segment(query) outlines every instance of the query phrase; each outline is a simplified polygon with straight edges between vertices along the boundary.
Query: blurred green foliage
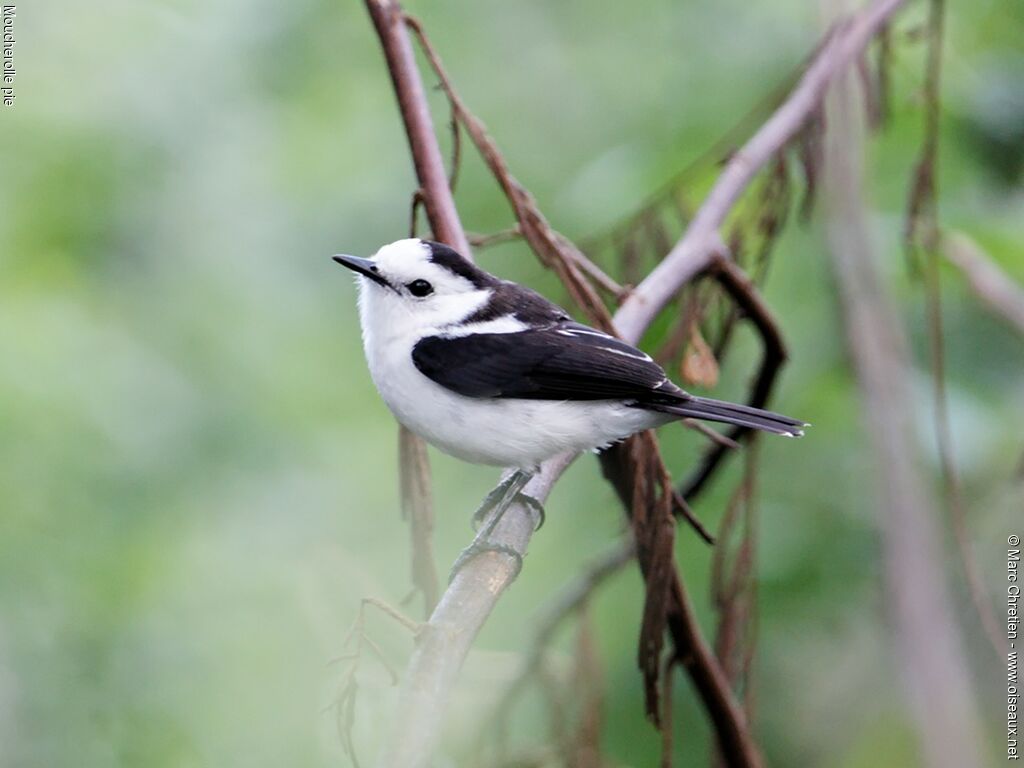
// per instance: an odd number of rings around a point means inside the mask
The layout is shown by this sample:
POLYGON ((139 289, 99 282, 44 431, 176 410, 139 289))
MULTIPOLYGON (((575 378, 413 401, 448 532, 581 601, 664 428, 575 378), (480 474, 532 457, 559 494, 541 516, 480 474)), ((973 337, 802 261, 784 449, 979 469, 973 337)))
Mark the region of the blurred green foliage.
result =
MULTIPOLYGON (((370 23, 359 2, 118 1, 18 4, 16 106, 0 113, 0 763, 31 768, 114 766, 311 766, 344 764, 333 709, 344 667, 332 663, 363 595, 398 602, 409 589, 407 531, 397 512, 396 430, 363 365, 351 279, 328 260, 336 250, 364 254, 405 234, 412 174, 391 88, 370 23)), ((484 120, 555 226, 577 238, 606 228, 710 144, 787 75, 814 45, 821 22, 804 3, 477 3, 414 3, 467 102, 484 120)), ((773 765, 907 766, 918 758, 886 627, 868 454, 819 224, 786 229, 766 289, 792 351, 774 406, 815 423, 806 441, 764 441, 760 479, 757 729, 773 765)), ((984 1, 950 8, 940 186, 942 220, 976 238, 1013 277, 1024 282, 1024 17, 1018 4, 984 1)), ((1024 428, 1024 347, 946 272, 944 276, 951 409, 977 555, 996 595, 1006 530, 1021 521, 1020 436, 1024 428)), ((494 697, 515 667, 539 605, 622 529, 621 513, 592 460, 584 457, 557 487, 523 573, 486 628, 460 686, 442 765, 463 764, 494 697)), ((909 174, 919 141, 921 45, 897 37, 893 120, 871 144, 875 235, 919 353, 921 442, 933 456, 922 289, 907 272, 898 242, 909 174)), ((634 649, 643 595, 632 568, 603 588, 592 607, 605 676, 605 754, 618 765, 654 765, 660 744, 644 718, 634 649)), ((468 516, 496 475, 435 454, 438 559, 444 567, 469 538, 468 516)), ((980 696, 999 750, 1000 674, 973 619, 957 562, 947 568, 969 636, 980 696)), ((510 225, 510 213, 478 161, 467 162, 457 197, 467 228, 482 233, 510 225)), ((369 758, 382 736, 395 695, 382 668, 362 666, 355 738, 369 758)), ((677 765, 706 765, 708 731, 689 685, 677 684, 677 765)), ((554 281, 519 244, 480 253, 485 268, 560 296, 554 281)), ((678 558, 709 632, 708 548, 682 530, 678 558)), ((511 726, 515 745, 544 740, 549 719, 540 699, 529 699, 511 726)), ((724 363, 720 397, 740 396, 754 360, 746 339, 724 363)), ((403 629, 372 616, 369 631, 399 667, 411 646, 403 629)), ((669 464, 681 475, 701 447, 694 434, 664 430, 669 464)), ((714 525, 740 467, 735 461, 697 510, 714 525)), ((557 657, 568 668, 572 633, 563 633, 557 657)), ((924 11, 914 5, 897 25, 904 33, 924 11)))

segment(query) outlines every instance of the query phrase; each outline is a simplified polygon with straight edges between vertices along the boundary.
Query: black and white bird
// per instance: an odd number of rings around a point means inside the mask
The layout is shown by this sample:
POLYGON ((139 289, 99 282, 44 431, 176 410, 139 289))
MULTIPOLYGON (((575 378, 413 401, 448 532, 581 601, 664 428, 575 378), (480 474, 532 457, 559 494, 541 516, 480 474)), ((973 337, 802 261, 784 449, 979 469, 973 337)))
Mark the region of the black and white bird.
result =
POLYGON ((360 319, 365 352, 373 382, 399 422, 443 451, 468 462, 518 468, 513 486, 504 490, 517 493, 542 461, 565 452, 599 449, 638 432, 687 417, 739 425, 791 437, 801 436, 804 422, 756 408, 690 395, 668 379, 665 371, 644 352, 605 333, 574 321, 567 312, 531 289, 490 275, 444 244, 418 239, 404 239, 381 247, 371 259, 339 254, 332 258, 358 274, 360 319))

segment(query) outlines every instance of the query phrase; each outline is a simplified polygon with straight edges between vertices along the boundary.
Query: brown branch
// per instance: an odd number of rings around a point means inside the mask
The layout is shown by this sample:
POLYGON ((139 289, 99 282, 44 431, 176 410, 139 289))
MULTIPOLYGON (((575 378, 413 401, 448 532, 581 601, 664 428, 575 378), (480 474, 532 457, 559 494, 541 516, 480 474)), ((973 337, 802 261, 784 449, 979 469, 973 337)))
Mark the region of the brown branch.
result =
MULTIPOLYGON (((719 256, 712 263, 709 270, 711 275, 730 296, 745 318, 751 322, 759 334, 762 344, 762 358, 758 372, 752 384, 747 403, 754 407, 764 407, 767 403, 779 371, 787 358, 787 352, 777 324, 770 310, 753 283, 737 265, 725 256, 719 256)), ((727 445, 717 444, 710 447, 697 467, 680 487, 681 495, 690 502, 701 492, 730 450, 727 445)), ((735 426, 726 433, 730 441, 737 442, 750 432, 748 428, 735 426)))
POLYGON ((404 20, 401 6, 392 0, 367 0, 366 4, 382 45, 403 120, 416 173, 423 196, 427 217, 435 239, 444 242, 468 257, 471 252, 451 193, 442 155, 435 134, 432 119, 410 41, 404 30, 404 20))

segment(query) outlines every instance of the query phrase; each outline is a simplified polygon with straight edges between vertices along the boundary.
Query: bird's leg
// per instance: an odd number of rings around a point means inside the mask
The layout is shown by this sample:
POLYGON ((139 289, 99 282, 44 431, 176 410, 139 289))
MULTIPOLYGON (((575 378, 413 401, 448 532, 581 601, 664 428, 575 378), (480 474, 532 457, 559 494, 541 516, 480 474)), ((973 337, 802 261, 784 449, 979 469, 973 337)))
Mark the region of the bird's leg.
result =
POLYGON ((538 529, 544 522, 544 511, 540 501, 521 492, 535 473, 519 469, 512 473, 490 492, 472 518, 477 525, 486 519, 486 524, 479 530, 473 542, 460 553, 451 570, 449 580, 473 557, 481 552, 490 551, 500 552, 509 555, 516 561, 517 573, 522 564, 522 557, 513 547, 492 541, 490 537, 508 508, 518 500, 530 507, 537 512, 540 521, 537 525, 538 529))

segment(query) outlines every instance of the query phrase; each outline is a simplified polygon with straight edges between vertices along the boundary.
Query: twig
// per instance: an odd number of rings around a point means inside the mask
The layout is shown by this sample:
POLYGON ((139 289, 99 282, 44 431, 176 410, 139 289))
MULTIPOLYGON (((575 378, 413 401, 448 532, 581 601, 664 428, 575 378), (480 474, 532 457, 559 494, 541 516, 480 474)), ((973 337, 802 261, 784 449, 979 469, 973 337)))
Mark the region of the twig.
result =
MULTIPOLYGON (((576 262, 580 268, 590 276, 595 282, 600 287, 617 299, 621 299, 628 295, 628 288, 623 287, 589 259, 574 250, 566 251, 566 256, 576 262)), ((469 241, 473 246, 479 248, 488 247, 524 237, 522 228, 518 225, 487 235, 469 235, 469 241)))
POLYGON ((717 541, 700 519, 696 515, 688 503, 677 490, 673 489, 672 494, 674 510, 679 512, 689 524, 707 544, 714 545, 717 541))
POLYGON ((971 238, 960 232, 944 232, 940 234, 939 248, 944 258, 960 270, 974 294, 997 316, 1024 335, 1024 290, 1011 279, 971 238))
POLYGON ((829 237, 848 339, 850 359, 859 381, 865 430, 871 442, 878 478, 876 490, 883 549, 883 571, 900 668, 910 693, 910 707, 915 716, 923 762, 934 768, 969 768, 982 765, 981 732, 959 629, 955 622, 945 576, 941 569, 941 540, 926 482, 919 468, 911 405, 909 353, 899 317, 882 281, 869 238, 869 225, 863 203, 863 145, 856 131, 861 122, 852 93, 836 85, 835 106, 828 118, 826 175, 830 208, 829 237))
POLYGON ((364 655, 364 648, 368 648, 381 665, 388 672, 393 686, 398 683, 398 674, 389 662, 378 644, 369 637, 365 630, 367 607, 372 605, 401 624, 415 635, 419 630, 419 625, 409 619, 387 604, 374 598, 362 598, 356 618, 342 643, 343 654, 331 660, 331 664, 346 661, 350 662, 337 698, 327 709, 334 709, 336 714, 336 725, 343 749, 355 768, 359 768, 359 762, 353 738, 354 720, 359 688, 357 674, 364 655), (349 651, 354 642, 355 650, 349 651))
MULTIPOLYGON (((762 407, 767 403, 777 375, 787 358, 786 348, 774 317, 752 282, 738 266, 724 255, 717 254, 709 270, 712 275, 732 298, 744 317, 753 324, 762 340, 762 359, 747 400, 748 404, 754 407, 762 407)), ((728 445, 716 444, 707 450, 698 466, 681 486, 680 494, 690 502, 699 494, 731 449, 728 445)), ((747 428, 736 426, 729 429, 727 438, 736 443, 751 431, 747 428)))
POLYGON ((461 167, 462 146, 460 125, 457 115, 452 108, 449 123, 452 139, 450 166, 448 181, 450 190, 454 193, 461 167))
POLYGON ((845 70, 887 20, 904 4, 907 0, 878 0, 845 23, 834 28, 790 95, 724 167, 713 188, 690 223, 683 237, 663 260, 631 294, 616 315, 615 325, 625 339, 637 339, 674 294, 679 285, 691 279, 708 265, 714 253, 722 247, 719 229, 726 216, 760 169, 796 135, 820 105, 826 88, 837 74, 845 70))
POLYGON ((517 225, 487 235, 477 234, 471 234, 468 236, 471 244, 477 248, 484 248, 522 238, 522 233, 520 229, 517 225))
POLYGON ((684 419, 683 422, 687 427, 699 432, 706 437, 712 442, 716 444, 735 451, 741 447, 739 443, 702 422, 691 419, 684 419))
MULTIPOLYGON (((475 557, 463 565, 443 594, 429 621, 422 628, 405 674, 398 711, 392 721, 391 734, 385 745, 379 765, 397 768, 416 768, 430 764, 432 752, 440 733, 444 709, 462 664, 480 630, 503 592, 516 577, 518 569, 514 559, 502 553, 486 552, 475 557)), ((531 508, 516 503, 507 511, 489 536, 492 541, 524 554, 534 529, 531 508)), ((545 463, 524 490, 524 494, 541 501, 546 499, 554 483, 576 456, 564 455, 545 463)))
POLYGON ((577 248, 574 247, 565 251, 566 257, 573 261, 600 287, 620 302, 631 292, 628 287, 622 286, 577 248))
POLYGON ((435 238, 446 243, 468 257, 470 250, 450 189, 442 155, 434 131, 433 122, 409 38, 404 32, 404 21, 400 5, 392 0, 367 0, 366 4, 381 42, 405 127, 414 165, 424 199, 424 205, 429 223, 435 238))

